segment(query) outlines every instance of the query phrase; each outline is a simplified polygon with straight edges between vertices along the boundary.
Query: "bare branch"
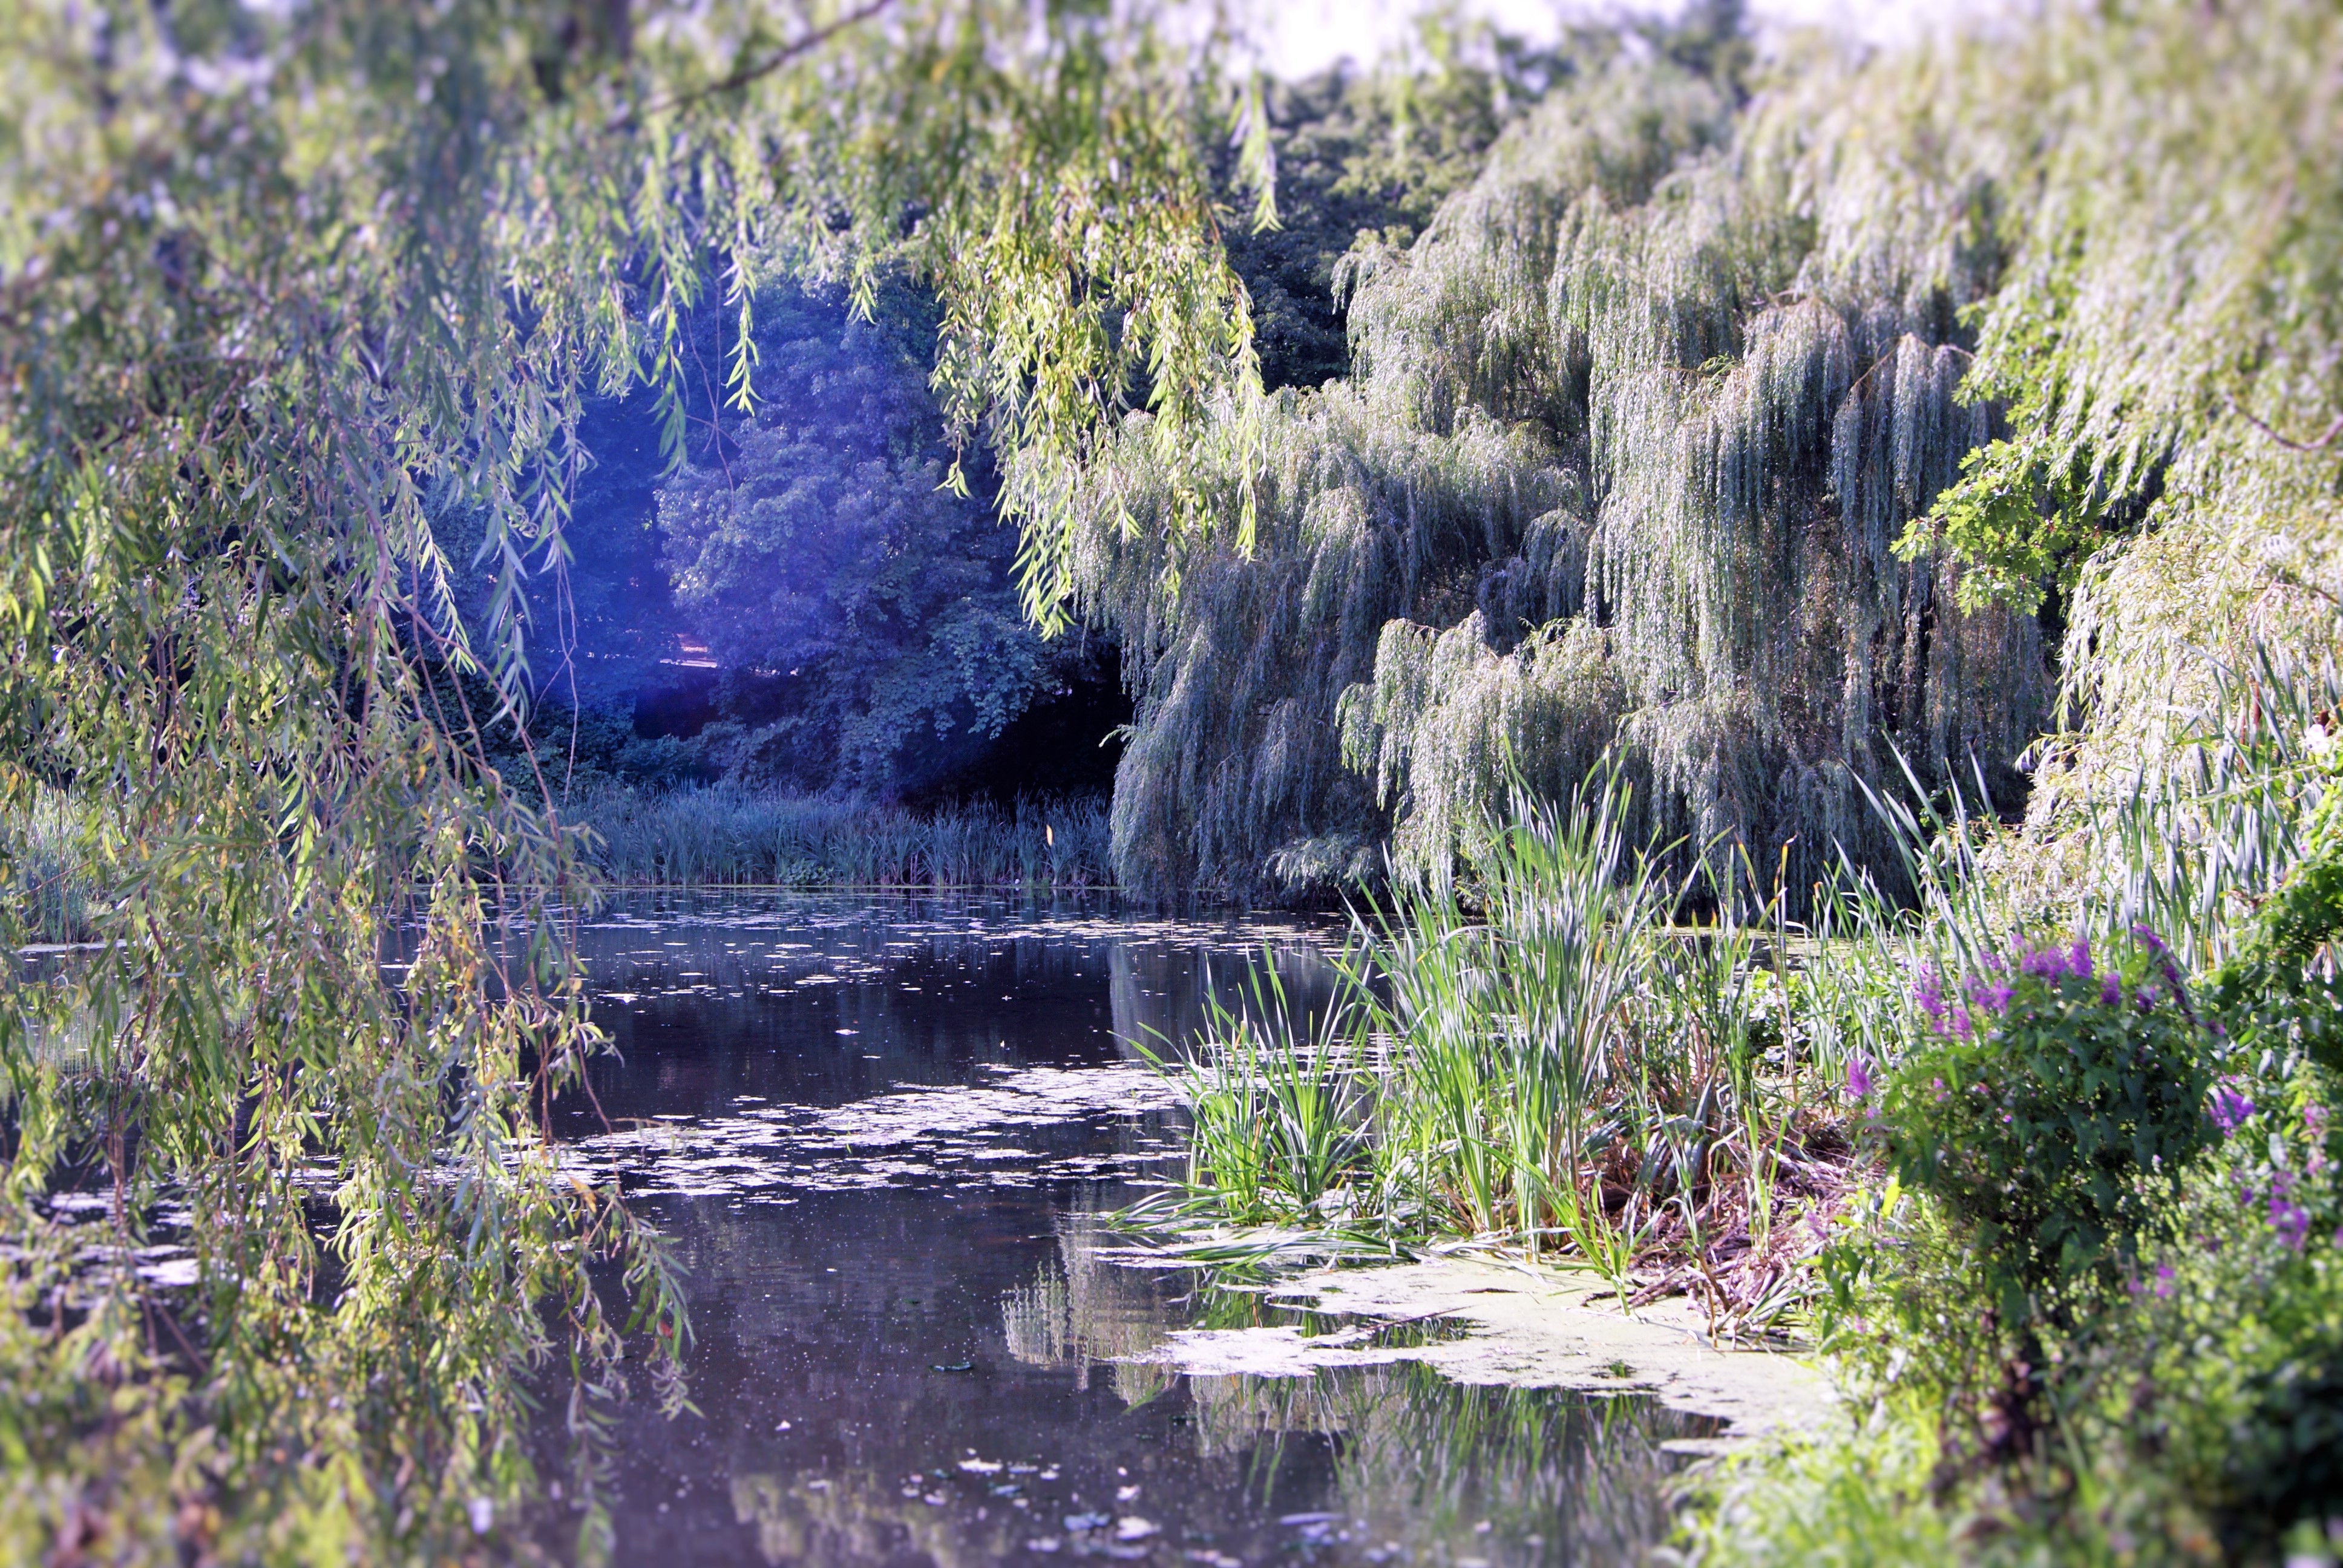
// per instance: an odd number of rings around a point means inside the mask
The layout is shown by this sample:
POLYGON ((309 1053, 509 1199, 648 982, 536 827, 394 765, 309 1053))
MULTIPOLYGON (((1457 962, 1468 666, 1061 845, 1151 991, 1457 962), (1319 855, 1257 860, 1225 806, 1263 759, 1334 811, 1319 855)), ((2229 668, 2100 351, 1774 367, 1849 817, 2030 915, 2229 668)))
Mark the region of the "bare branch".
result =
POLYGON ((2281 447, 2298 453, 2313 453, 2325 449, 2343 434, 2343 415, 2338 415, 2320 436, 2308 441, 2298 441, 2282 435, 2246 408, 2235 397, 2224 397, 2232 410, 2268 437, 2281 447))
MULTIPOLYGON (((714 95, 744 88, 820 46, 842 31, 873 18, 890 7, 895 0, 866 0, 863 5, 786 45, 763 60, 741 68, 716 82, 654 102, 642 112, 649 114, 665 113, 714 95)), ((620 123, 629 116, 621 115, 620 123)))

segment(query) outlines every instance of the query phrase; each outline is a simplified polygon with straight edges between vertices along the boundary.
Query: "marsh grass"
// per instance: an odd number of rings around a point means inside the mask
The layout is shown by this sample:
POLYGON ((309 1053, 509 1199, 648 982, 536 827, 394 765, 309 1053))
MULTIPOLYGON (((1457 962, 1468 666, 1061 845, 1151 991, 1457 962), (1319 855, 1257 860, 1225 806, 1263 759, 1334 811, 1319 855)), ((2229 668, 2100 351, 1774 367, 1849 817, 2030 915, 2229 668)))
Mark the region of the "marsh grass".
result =
POLYGON ((590 861, 612 880, 624 885, 768 885, 795 887, 1033 887, 1075 889, 1110 885, 1107 808, 1102 800, 1019 798, 1004 808, 982 801, 929 812, 721 787, 659 795, 610 789, 574 803, 573 819, 591 832, 590 861))
POLYGON ((1798 1261, 1820 1241, 1812 1219, 1849 1181, 1851 1165, 1835 1082, 1846 1070, 1843 1015, 1882 1039, 1904 1025, 1893 980, 1871 962, 1850 927, 1894 924, 1875 892, 1824 890, 1816 923, 1794 925, 1781 888, 1753 910, 1735 893, 1759 881, 1747 858, 1714 845, 1694 855, 1692 877, 1667 878, 1680 848, 1635 838, 1631 793, 1614 771, 1599 771, 1564 806, 1522 799, 1462 877, 1395 880, 1386 900, 1356 911, 1332 1009, 1309 1020, 1281 1006, 1273 973, 1254 969, 1252 1009, 1217 1011, 1202 1043, 1168 1069, 1182 1078, 1196 1121, 1185 1203, 1155 1206, 1152 1218, 1338 1229, 1403 1249, 1449 1237, 1596 1269, 1625 1302, 1665 1290, 1696 1294, 1718 1330, 1764 1330, 1796 1305, 1805 1286, 1798 1261))
POLYGON ((1215 994, 1208 999, 1206 1045, 1192 1059, 1180 1059, 1169 1040, 1138 1046, 1151 1062, 1184 1081, 1192 1121, 1188 1185, 1223 1217, 1243 1225, 1308 1215, 1335 1217, 1372 1150, 1367 1117, 1375 1082, 1370 1055, 1371 1000, 1343 972, 1332 1003, 1306 1014, 1296 1012, 1272 959, 1267 954, 1251 966, 1236 1008, 1215 994))

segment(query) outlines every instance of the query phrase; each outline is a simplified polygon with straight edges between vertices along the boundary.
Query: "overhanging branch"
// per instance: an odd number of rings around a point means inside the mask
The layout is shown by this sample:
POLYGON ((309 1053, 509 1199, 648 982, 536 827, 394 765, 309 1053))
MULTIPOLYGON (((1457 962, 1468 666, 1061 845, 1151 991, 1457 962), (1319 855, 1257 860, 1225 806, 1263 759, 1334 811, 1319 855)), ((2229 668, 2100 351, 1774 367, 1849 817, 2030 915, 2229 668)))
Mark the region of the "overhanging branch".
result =
POLYGON ((642 111, 645 115, 666 113, 712 96, 742 89, 821 45, 840 33, 878 15, 894 4, 894 0, 866 0, 866 3, 784 46, 764 59, 740 68, 713 83, 657 101, 642 111))

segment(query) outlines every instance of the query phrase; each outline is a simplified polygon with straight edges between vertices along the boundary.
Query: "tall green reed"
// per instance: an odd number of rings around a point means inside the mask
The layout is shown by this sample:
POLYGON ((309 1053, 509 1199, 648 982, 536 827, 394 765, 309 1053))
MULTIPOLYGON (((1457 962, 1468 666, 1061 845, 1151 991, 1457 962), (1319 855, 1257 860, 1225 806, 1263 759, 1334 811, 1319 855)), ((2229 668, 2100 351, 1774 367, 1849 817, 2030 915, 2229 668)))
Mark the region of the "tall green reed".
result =
POLYGON ((2145 759, 2120 793, 2091 808, 2082 836, 2099 876, 2080 905, 2078 922, 2097 936, 2118 936, 2141 923, 2156 930, 2187 970, 2206 970, 2229 956, 2244 915, 2270 895, 2306 852, 2299 831, 2310 807, 2332 783, 2332 750, 2343 706, 2343 677, 2331 647, 2314 662, 2258 639, 2235 662, 2216 669, 2211 699, 2181 728, 2178 741, 2164 756, 2145 759))
POLYGON ((1387 905, 1363 917, 1378 1032, 1391 1042, 1376 1150, 1386 1206, 1397 1218, 1519 1241, 1534 1258, 1557 1243, 1594 1265, 1624 1294, 1638 1240, 1620 1195, 1644 1162, 1621 1159, 1623 1133, 1667 1122, 1650 1110, 1654 1065, 1640 1048, 1663 955, 1660 937, 1679 899, 1662 879, 1663 852, 1629 838, 1629 791, 1605 771, 1561 809, 1517 797, 1514 821, 1493 834, 1462 880, 1399 883, 1387 905))
POLYGON ((25 808, 0 822, 0 862, 10 869, 8 895, 15 902, 25 933, 42 942, 63 944, 89 941, 96 936, 96 904, 103 897, 99 854, 86 824, 59 791, 35 787, 25 808))
POLYGON ((1228 1218, 1241 1223, 1292 1219, 1312 1214, 1326 1218, 1366 1169, 1373 1076, 1369 1055, 1370 1005, 1364 993, 1346 981, 1326 1007, 1303 1014, 1292 1004, 1273 958, 1266 952, 1250 965, 1234 1008, 1215 993, 1208 997, 1206 1034, 1184 1057, 1166 1040, 1163 1053, 1140 1042, 1149 1060, 1183 1082, 1193 1122, 1188 1184, 1228 1218))
MULTIPOLYGON (((1806 1147, 1845 1114, 1839 1086, 1850 1062, 1889 1050, 1906 1025, 1905 983, 1875 955, 1900 921, 1871 885, 1818 889, 1814 923, 1793 923, 1780 871, 1761 902, 1749 896, 1767 880, 1741 845, 1664 846, 1636 835, 1631 792, 1614 771, 1599 769, 1566 803, 1516 798, 1513 817, 1454 877, 1401 879, 1354 915, 1353 941, 1339 962, 1359 1061, 1344 1077, 1364 1111, 1350 1116, 1366 1167, 1349 1213, 1397 1239, 1450 1233, 1593 1266, 1624 1300, 1661 1274, 1694 1269, 1716 1321, 1765 1319, 1795 1300, 1789 1270, 1768 1265, 1727 1289, 1715 1271, 1735 1259, 1768 1259, 1785 1203, 1833 1178, 1806 1147)), ((1325 1052, 1227 1017, 1202 1048, 1193 1194, 1225 1215, 1258 1214, 1272 1207, 1272 1084, 1325 1072, 1325 1052)))
POLYGON ((1582 790, 1565 809, 1520 800, 1513 823, 1473 869, 1484 903, 1485 928, 1494 978, 1494 1051, 1501 1078, 1492 1125, 1502 1142, 1514 1225, 1534 1258, 1547 1234, 1558 1234, 1614 1280, 1624 1280, 1633 1243, 1611 1223, 1604 1199, 1604 1178, 1619 1173, 1610 1155, 1623 1113, 1632 1113, 1636 1011, 1656 976, 1654 937, 1674 902, 1656 874, 1661 858, 1653 845, 1631 846, 1625 825, 1629 793, 1607 774, 1596 790, 1582 790))

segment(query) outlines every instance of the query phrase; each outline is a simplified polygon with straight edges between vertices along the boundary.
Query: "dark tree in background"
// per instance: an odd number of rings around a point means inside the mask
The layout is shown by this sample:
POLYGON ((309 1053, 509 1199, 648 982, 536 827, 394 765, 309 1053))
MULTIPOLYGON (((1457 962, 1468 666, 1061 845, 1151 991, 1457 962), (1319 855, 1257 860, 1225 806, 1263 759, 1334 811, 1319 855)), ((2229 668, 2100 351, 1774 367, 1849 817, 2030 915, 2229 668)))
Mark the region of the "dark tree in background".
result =
POLYGON ((940 418, 926 384, 933 341, 931 307, 909 290, 886 290, 870 322, 854 319, 843 304, 792 292, 759 302, 755 411, 696 427, 687 467, 662 486, 658 501, 661 554, 678 610, 719 667, 716 722, 699 737, 706 765, 747 784, 890 799, 930 789, 978 763, 990 742, 1031 705, 1098 675, 1078 636, 1046 643, 1024 621, 1011 576, 1017 536, 995 517, 984 472, 972 470, 969 494, 952 493, 940 418))
MULTIPOLYGON (((1315 387, 1351 370, 1340 271, 1342 257, 1363 239, 1403 248, 1413 240, 1444 197, 1476 176, 1493 143, 1510 122, 1574 68, 1575 55, 1566 46, 1537 46, 1465 17, 1432 10, 1418 19, 1413 38, 1397 56, 1364 66, 1348 60, 1296 83, 1272 83, 1264 96, 1278 172, 1279 225, 1257 231, 1241 221, 1222 226, 1230 259, 1251 294, 1264 386, 1315 387)), ((1242 207, 1236 160, 1231 151, 1218 171, 1232 210, 1242 207)))

